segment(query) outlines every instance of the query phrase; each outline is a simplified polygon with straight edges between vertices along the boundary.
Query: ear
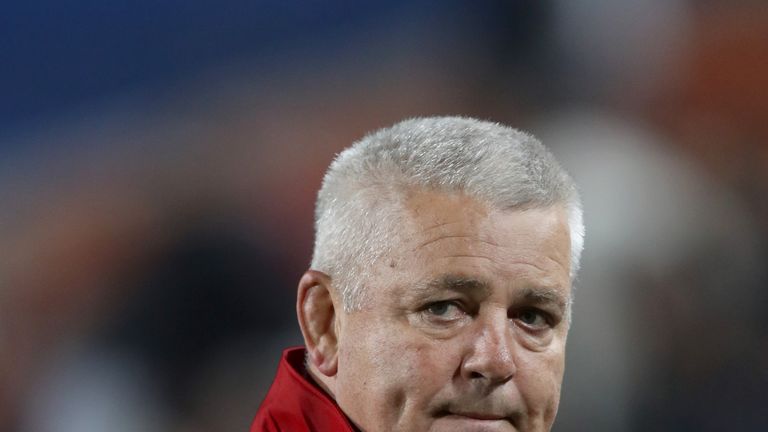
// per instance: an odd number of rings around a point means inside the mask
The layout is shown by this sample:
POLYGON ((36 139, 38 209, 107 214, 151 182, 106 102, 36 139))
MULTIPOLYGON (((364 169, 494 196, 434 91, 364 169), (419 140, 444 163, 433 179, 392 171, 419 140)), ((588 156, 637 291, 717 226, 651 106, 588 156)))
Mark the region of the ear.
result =
POLYGON ((337 363, 338 344, 336 322, 336 308, 331 291, 331 278, 324 273, 309 269, 302 277, 299 283, 297 301, 297 311, 298 319, 309 357, 309 362, 313 365, 323 374, 330 377, 336 374, 338 362, 337 363))

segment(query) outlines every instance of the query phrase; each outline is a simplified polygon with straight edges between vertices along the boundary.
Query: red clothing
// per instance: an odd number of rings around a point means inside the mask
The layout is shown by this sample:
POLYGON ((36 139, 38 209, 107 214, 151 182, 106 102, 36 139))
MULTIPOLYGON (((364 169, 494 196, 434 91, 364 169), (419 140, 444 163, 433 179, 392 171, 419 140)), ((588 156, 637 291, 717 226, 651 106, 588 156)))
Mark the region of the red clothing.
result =
POLYGON ((285 349, 276 376, 270 389, 259 409, 251 427, 251 432, 354 432, 354 429, 334 400, 315 383, 306 370, 304 361, 306 350, 302 347, 285 349))

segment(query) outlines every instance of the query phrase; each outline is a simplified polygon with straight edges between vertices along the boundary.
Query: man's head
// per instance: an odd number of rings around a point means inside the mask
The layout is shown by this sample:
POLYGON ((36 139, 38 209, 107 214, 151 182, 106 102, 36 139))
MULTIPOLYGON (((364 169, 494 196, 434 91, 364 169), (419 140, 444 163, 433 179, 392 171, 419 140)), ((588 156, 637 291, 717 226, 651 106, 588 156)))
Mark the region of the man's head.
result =
POLYGON ((318 199, 316 214, 316 239, 312 267, 300 281, 297 309, 308 352, 309 370, 352 421, 365 431, 415 430, 548 430, 556 413, 563 370, 565 342, 569 325, 572 280, 576 272, 583 243, 582 209, 573 182, 544 147, 532 137, 501 125, 464 118, 449 117, 408 120, 368 136, 340 154, 327 172, 318 199))

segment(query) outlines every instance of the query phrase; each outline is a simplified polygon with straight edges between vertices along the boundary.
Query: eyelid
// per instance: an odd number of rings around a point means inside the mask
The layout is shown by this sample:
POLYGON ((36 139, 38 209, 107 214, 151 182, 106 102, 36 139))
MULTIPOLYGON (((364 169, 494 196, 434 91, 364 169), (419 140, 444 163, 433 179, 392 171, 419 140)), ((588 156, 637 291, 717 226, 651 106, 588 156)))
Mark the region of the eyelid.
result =
POLYGON ((419 312, 424 319, 436 324, 450 324, 458 322, 469 314, 466 309, 461 303, 461 302, 455 299, 448 299, 444 300, 438 300, 429 302, 420 308, 419 312), (457 309, 453 312, 449 311, 444 315, 435 314, 430 312, 430 308, 437 305, 442 305, 444 304, 457 309))
MULTIPOLYGON (((545 326, 549 328, 553 328, 559 324, 562 319, 554 314, 544 309, 537 307, 524 307, 519 309, 515 312, 511 314, 511 319, 517 320, 521 313, 528 312, 533 312, 539 315, 545 322, 545 326)), ((544 328, 544 326, 537 326, 525 323, 521 324, 527 328, 535 330, 539 330, 544 328)))
POLYGON ((457 299, 447 299, 443 300, 436 300, 428 302, 420 309, 423 311, 427 310, 436 305, 446 304, 454 306, 463 311, 466 312, 464 305, 457 299))

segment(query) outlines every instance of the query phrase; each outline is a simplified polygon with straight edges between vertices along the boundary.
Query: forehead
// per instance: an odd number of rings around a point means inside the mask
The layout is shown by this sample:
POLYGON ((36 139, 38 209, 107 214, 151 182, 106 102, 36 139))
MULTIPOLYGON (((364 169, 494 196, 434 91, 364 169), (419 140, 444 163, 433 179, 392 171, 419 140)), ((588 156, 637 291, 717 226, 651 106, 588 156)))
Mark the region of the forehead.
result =
POLYGON ((550 288, 570 286, 570 240, 565 210, 559 207, 522 209, 502 211, 461 194, 449 194, 434 192, 420 192, 409 195, 405 201, 405 215, 401 229, 401 240, 394 247, 388 261, 389 277, 399 279, 408 284, 423 282, 446 275, 474 278, 488 282, 500 279, 511 282, 518 281, 550 288))

